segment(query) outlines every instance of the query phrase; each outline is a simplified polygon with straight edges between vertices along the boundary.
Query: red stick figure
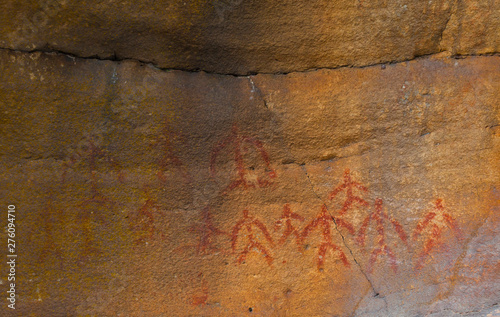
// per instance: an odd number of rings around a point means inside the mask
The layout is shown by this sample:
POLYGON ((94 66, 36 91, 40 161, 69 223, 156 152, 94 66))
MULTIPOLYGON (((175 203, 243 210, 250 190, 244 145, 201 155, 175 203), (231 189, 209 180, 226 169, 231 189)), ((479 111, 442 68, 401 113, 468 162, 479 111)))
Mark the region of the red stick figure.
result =
MULTIPOLYGON (((276 177, 276 172, 271 167, 269 157, 262 144, 259 140, 246 136, 241 136, 238 131, 238 126, 233 125, 230 136, 220 142, 213 148, 211 156, 210 170, 212 177, 215 177, 216 173, 215 167, 217 158, 220 152, 225 148, 232 145, 234 150, 234 159, 236 163, 238 178, 230 183, 224 191, 223 195, 236 188, 241 186, 245 189, 254 188, 255 184, 248 180, 247 173, 248 175, 248 170, 245 166, 243 155, 245 151, 244 145, 247 144, 254 147, 258 151, 264 162, 268 171, 268 175, 271 179, 276 177)), ((273 183, 260 177, 256 177, 256 181, 258 186, 262 188, 270 185, 273 183)))
POLYGON ((158 139, 158 144, 162 152, 159 162, 160 169, 157 174, 158 178, 163 182, 166 182, 167 180, 165 173, 168 169, 172 166, 180 171, 187 182, 191 182, 191 178, 183 163, 175 153, 174 148, 174 142, 181 137, 178 133, 174 133, 171 129, 167 119, 164 127, 158 139))
POLYGON ((345 191, 345 199, 341 209, 337 212, 338 216, 334 218, 338 226, 346 228, 350 233, 354 235, 355 233, 354 227, 348 222, 340 218, 345 215, 350 209, 354 209, 356 206, 365 207, 369 206, 368 202, 360 197, 353 194, 353 190, 356 189, 363 192, 367 192, 369 190, 359 182, 353 181, 351 177, 350 170, 346 169, 344 173, 344 181, 340 184, 330 193, 329 198, 331 200, 335 199, 339 193, 345 191))
POLYGON ((345 266, 349 267, 350 265, 344 253, 341 248, 334 244, 331 237, 331 224, 335 225, 333 218, 328 214, 327 209, 323 204, 321 212, 312 222, 305 227, 302 233, 303 238, 307 237, 311 231, 320 226, 322 236, 322 240, 320 246, 318 256, 318 268, 319 270, 323 269, 324 265, 325 256, 328 249, 332 249, 338 252, 341 259, 345 266))
POLYGON ((285 229, 282 236, 278 242, 279 245, 283 245, 288 237, 293 234, 295 237, 296 242, 300 252, 302 252, 301 245, 302 247, 302 237, 298 230, 293 226, 292 221, 294 219, 301 221, 305 221, 303 217, 291 211, 289 204, 285 204, 281 218, 275 222, 275 231, 279 230, 283 223, 285 224, 285 229))
POLYGON ((208 206, 203 209, 202 214, 202 224, 193 227, 189 229, 190 232, 195 233, 199 233, 199 242, 195 247, 197 254, 211 254, 209 253, 220 251, 219 249, 214 246, 216 237, 219 236, 226 236, 230 238, 229 234, 217 228, 214 223, 208 206))
POLYGON ((436 199, 433 210, 429 211, 424 218, 417 225, 414 231, 413 240, 416 240, 421 233, 427 228, 429 227, 426 240, 424 244, 424 249, 420 254, 415 269, 419 270, 423 267, 425 259, 429 256, 432 249, 441 243, 441 238, 443 231, 446 227, 450 228, 454 233, 458 240, 462 240, 461 232, 454 218, 448 213, 445 210, 442 199, 436 199))
MULTIPOLYGON (((146 196, 146 200, 144 204, 136 212, 131 215, 130 220, 130 229, 142 233, 142 237, 136 239, 135 243, 139 244, 148 240, 153 240, 155 236, 155 232, 158 231, 156 226, 156 222, 157 216, 163 216, 161 209, 157 204, 150 196, 148 187, 146 186, 144 191, 146 196)), ((161 239, 165 239, 166 235, 161 230, 159 235, 161 239)))
POLYGON ((368 272, 373 272, 373 267, 379 255, 386 254, 389 258, 394 272, 397 272, 397 261, 394 254, 385 241, 385 233, 384 222, 387 221, 391 222, 395 230, 405 245, 407 245, 407 236, 402 226, 394 219, 388 216, 383 210, 383 200, 379 198, 375 200, 375 206, 374 211, 367 216, 363 222, 358 235, 358 241, 360 245, 364 246, 365 244, 366 230, 372 219, 376 224, 376 228, 378 235, 378 242, 377 240, 378 247, 373 250, 369 261, 368 272))
POLYGON ((273 259, 269 251, 256 238, 254 234, 253 227, 257 227, 263 234, 265 238, 272 247, 274 245, 273 241, 265 225, 260 221, 254 217, 249 215, 247 210, 243 210, 243 218, 233 227, 232 234, 232 250, 235 251, 236 250, 238 235, 241 230, 245 229, 247 232, 247 237, 248 243, 240 253, 237 261, 240 265, 246 259, 247 255, 252 249, 256 249, 264 254, 269 265, 272 265, 273 259))

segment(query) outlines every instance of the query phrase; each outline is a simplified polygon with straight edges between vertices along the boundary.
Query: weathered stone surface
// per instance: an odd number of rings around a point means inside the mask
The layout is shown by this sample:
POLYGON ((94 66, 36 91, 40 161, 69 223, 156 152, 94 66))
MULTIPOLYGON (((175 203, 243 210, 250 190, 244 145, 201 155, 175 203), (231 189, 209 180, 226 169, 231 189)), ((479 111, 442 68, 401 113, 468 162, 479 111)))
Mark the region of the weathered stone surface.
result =
POLYGON ((349 68, 282 75, 231 76, 161 70, 131 61, 118 62, 73 58, 58 54, 30 54, 0 50, 0 112, 1 186, 0 201, 16 205, 19 261, 17 313, 38 316, 243 316, 440 316, 494 314, 498 307, 499 266, 498 241, 499 182, 500 58, 496 56, 455 59, 437 56, 381 67, 349 68))
POLYGON ((440 0, 424 1, 378 0, 264 1, 221 0, 203 1, 109 1, 95 0, 82 2, 61 0, 17 1, 2 2, 0 13, 0 47, 22 50, 56 50, 84 57, 96 56, 105 59, 136 59, 153 63, 159 67, 236 74, 289 72, 320 68, 330 68, 342 66, 363 66, 411 59, 418 56, 446 51, 455 55, 486 54, 499 53, 500 3, 496 0, 440 0))

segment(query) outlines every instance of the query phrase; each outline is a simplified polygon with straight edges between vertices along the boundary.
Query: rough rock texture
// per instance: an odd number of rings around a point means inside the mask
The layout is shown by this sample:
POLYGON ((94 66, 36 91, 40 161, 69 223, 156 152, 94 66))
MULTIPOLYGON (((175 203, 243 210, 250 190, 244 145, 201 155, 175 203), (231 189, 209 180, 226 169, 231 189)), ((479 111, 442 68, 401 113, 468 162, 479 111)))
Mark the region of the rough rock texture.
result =
MULTIPOLYGON (((0 200, 2 207, 0 226, 8 229, 7 205, 16 205, 16 310, 8 309, 6 299, 0 301, 0 316, 471 316, 500 316, 500 110, 499 1, 401 1, 397 0, 293 1, 119 1, 61 2, 51 1, 10 1, 0 4, 0 200)), ((0 291, 5 295, 9 286, 7 261, 0 261, 0 291)), ((0 249, 7 251, 7 229, 0 235, 0 249)))
POLYGON ((96 316, 272 315, 311 316, 417 316, 433 313, 442 316, 490 310, 498 303, 499 285, 498 246, 500 57, 473 57, 462 59, 427 58, 385 67, 327 70, 306 73, 238 77, 176 71, 166 72, 136 63, 76 59, 56 54, 0 52, 2 120, 2 201, 16 204, 20 262, 18 282, 24 288, 19 294, 18 312, 25 316, 91 315, 96 316))
POLYGON ((416 1, 394 0, 355 0, 275 1, 211 0, 112 1, 92 0, 88 1, 46 0, 35 1, 17 0, 0 3, 0 47, 22 50, 56 50, 87 57, 96 56, 102 59, 136 59, 153 63, 159 67, 235 74, 288 72, 344 66, 361 66, 412 59, 417 56, 447 51, 454 55, 492 54, 500 50, 500 4, 499 0, 434 0, 416 1))

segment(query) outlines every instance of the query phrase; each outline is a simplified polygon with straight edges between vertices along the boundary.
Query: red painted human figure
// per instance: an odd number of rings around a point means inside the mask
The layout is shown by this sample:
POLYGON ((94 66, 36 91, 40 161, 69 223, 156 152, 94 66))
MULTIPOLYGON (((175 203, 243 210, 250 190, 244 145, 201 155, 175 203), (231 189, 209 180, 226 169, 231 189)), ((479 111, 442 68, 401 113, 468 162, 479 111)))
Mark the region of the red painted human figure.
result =
POLYGON ((372 251, 368 267, 368 272, 372 272, 374 264, 375 264, 379 255, 387 255, 394 271, 397 272, 397 261, 396 257, 391 249, 387 244, 385 240, 385 227, 384 222, 389 221, 393 226, 396 232, 405 245, 407 245, 407 236, 402 226, 394 219, 388 216, 386 212, 383 211, 383 200, 379 198, 375 200, 374 211, 365 218, 359 230, 358 237, 358 241, 360 245, 364 246, 365 244, 366 232, 367 228, 372 220, 375 222, 377 234, 377 241, 375 249, 372 251))
POLYGON ((254 188, 256 184, 261 188, 266 187, 272 184, 272 182, 262 177, 257 177, 255 183, 250 180, 248 169, 245 165, 244 159, 245 145, 249 145, 255 148, 260 155, 266 167, 269 179, 272 179, 276 177, 276 172, 271 168, 269 157, 262 144, 259 140, 247 136, 243 136, 239 134, 237 125, 233 125, 230 135, 217 144, 212 150, 211 156, 210 171, 212 177, 216 177, 216 161, 221 151, 227 147, 232 146, 235 160, 238 178, 230 183, 223 192, 223 195, 234 189, 242 186, 245 189, 254 188))
POLYGON ((217 236, 225 236, 230 238, 229 234, 217 228, 213 221, 210 211, 208 206, 203 209, 202 214, 202 223, 198 225, 194 226, 189 229, 190 232, 199 234, 199 242, 195 247, 197 254, 211 254, 209 253, 220 251, 219 249, 214 246, 215 242, 217 236))
POLYGON ((160 168, 157 175, 161 182, 166 182, 167 180, 165 173, 171 166, 181 172, 186 182, 191 182, 191 178, 187 170, 182 162, 176 154, 174 150, 174 141, 180 138, 180 135, 178 133, 174 133, 170 127, 167 119, 161 133, 158 138, 158 145, 162 153, 161 154, 160 159, 158 163, 160 168))
POLYGON ((332 225, 335 226, 335 223, 331 215, 329 214, 325 205, 323 205, 320 214, 310 223, 306 226, 302 232, 302 237, 305 238, 315 229, 318 228, 321 230, 322 240, 320 244, 318 256, 318 268, 319 270, 323 269, 326 253, 330 248, 338 253, 340 258, 345 266, 349 267, 350 265, 342 249, 333 243, 331 235, 331 229, 332 225))
POLYGON ((434 208, 426 214, 423 220, 418 223, 414 231, 413 240, 416 240, 427 228, 427 236, 424 243, 424 248, 420 254, 415 268, 416 270, 420 270, 423 266, 426 259, 437 245, 442 244, 441 239, 443 232, 447 227, 452 230, 456 237, 460 240, 462 239, 462 234, 454 218, 447 212, 445 210, 442 199, 437 199, 434 203, 434 208))
POLYGON ((355 230, 353 225, 341 218, 348 212, 348 211, 357 207, 368 207, 369 203, 365 200, 360 197, 355 195, 354 192, 355 189, 362 192, 366 192, 369 190, 360 183, 352 180, 349 168, 344 171, 344 178, 343 183, 339 184, 329 195, 329 200, 334 200, 341 192, 345 191, 345 199, 340 210, 337 211, 337 214, 334 218, 338 226, 346 228, 351 234, 355 235, 355 230))
POLYGON ((249 215, 248 210, 243 210, 243 218, 235 224, 237 225, 233 227, 231 239, 232 237, 232 250, 236 251, 238 236, 241 230, 245 230, 247 233, 246 237, 247 239, 247 243, 244 248, 240 253, 237 261, 240 265, 243 261, 244 262, 249 252, 256 249, 262 253, 265 257, 268 264, 271 265, 273 261, 271 254, 266 248, 256 237, 254 233, 254 227, 260 230, 270 245, 273 246, 273 241, 265 225, 255 217, 249 215))
POLYGON ((146 199, 145 203, 131 216, 130 227, 133 230, 142 233, 141 237, 135 240, 136 243, 141 243, 147 240, 154 240, 156 231, 160 231, 159 236, 162 240, 166 238, 166 234, 162 231, 157 229, 157 218, 163 216, 161 209, 157 204, 150 196, 148 187, 145 188, 146 199))
POLYGON ((284 230, 283 234, 278 242, 279 245, 283 245, 287 239, 290 235, 294 235, 298 248, 302 253, 302 237, 300 233, 294 226, 292 223, 292 220, 304 221, 304 217, 301 216, 291 211, 289 204, 285 204, 281 218, 275 222, 275 231, 279 230, 284 223, 284 230))

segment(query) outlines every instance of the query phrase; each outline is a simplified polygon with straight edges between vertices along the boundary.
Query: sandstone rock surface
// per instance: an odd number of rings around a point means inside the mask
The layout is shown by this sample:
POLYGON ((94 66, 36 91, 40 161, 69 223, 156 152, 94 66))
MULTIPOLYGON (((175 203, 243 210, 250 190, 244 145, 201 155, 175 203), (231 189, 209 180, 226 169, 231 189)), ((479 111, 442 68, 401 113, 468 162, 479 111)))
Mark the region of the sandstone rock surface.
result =
POLYGON ((0 3, 0 47, 26 51, 38 50, 67 52, 82 57, 97 57, 101 59, 134 59, 152 63, 162 68, 204 71, 229 74, 280 73, 344 66, 360 66, 409 60, 415 57, 445 51, 455 55, 493 54, 500 50, 500 3, 496 0, 435 0, 429 1, 371 0, 261 1, 223 0, 201 1, 170 0, 154 1, 109 1, 95 0, 80 2, 61 0, 47 0, 35 1, 17 0, 0 3))
MULTIPOLYGON (((0 200, 1 250, 8 250, 9 227, 15 222, 16 284, 16 310, 9 309, 7 300, 0 301, 0 316, 444 316, 500 316, 500 253, 500 59, 499 53, 500 3, 496 0, 448 0, 414 1, 393 0, 283 1, 113 1, 17 0, 0 3, 0 200), (8 205, 15 205, 15 220, 7 218, 8 205)), ((0 261, 0 292, 9 294, 9 263, 0 261)))
POLYGON ((23 255, 17 281, 24 288, 19 296, 18 311, 25 315, 132 316, 239 316, 250 314, 261 316, 446 316, 494 310, 498 302, 499 108, 500 61, 499 57, 427 58, 381 67, 329 70, 283 75, 262 74, 242 77, 175 71, 166 72, 138 63, 81 59, 55 54, 0 51, 1 134, 2 200, 18 206, 19 253, 23 255))

